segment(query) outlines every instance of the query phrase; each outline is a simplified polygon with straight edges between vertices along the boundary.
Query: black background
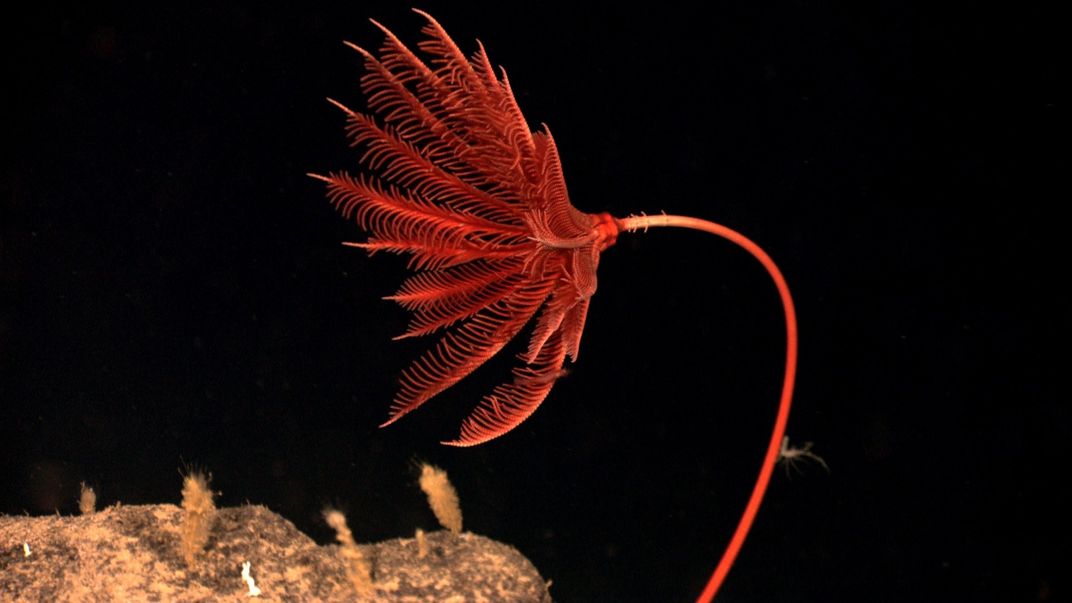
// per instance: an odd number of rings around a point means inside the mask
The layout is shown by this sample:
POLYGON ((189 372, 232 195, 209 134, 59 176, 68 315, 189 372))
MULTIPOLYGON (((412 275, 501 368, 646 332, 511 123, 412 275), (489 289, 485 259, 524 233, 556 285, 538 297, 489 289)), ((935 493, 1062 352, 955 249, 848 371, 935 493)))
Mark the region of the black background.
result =
MULTIPOLYGON (((746 253, 706 234, 666 231, 624 236, 604 255, 579 362, 532 418, 500 440, 472 449, 443 448, 475 401, 508 375, 510 353, 388 429, 380 430, 399 371, 429 343, 390 341, 405 326, 406 313, 382 299, 404 276, 404 261, 341 247, 364 235, 334 213, 308 172, 358 168, 328 96, 361 109, 360 60, 341 40, 375 49, 381 39, 369 16, 416 44, 421 20, 403 4, 353 3, 329 8, 157 7, 110 11, 33 6, 31 18, 8 20, 4 44, 4 157, 0 179, 0 513, 71 513, 82 479, 95 487, 103 504, 177 502, 183 466, 208 468, 223 505, 266 504, 322 543, 331 539, 318 514, 326 504, 342 507, 361 541, 403 536, 435 524, 415 484, 415 462, 426 460, 446 468, 460 492, 467 529, 514 544, 539 567, 559 601, 685 601, 697 595, 733 529, 758 469, 777 401, 783 351, 782 310, 764 272, 746 253)), ((933 594, 958 599, 1051 600, 1069 597, 1064 450, 1069 438, 1067 396, 1059 386, 1068 332, 1060 222, 1047 202, 1063 201, 1047 184, 1059 161, 1047 148, 1058 111, 1054 32, 1043 14, 926 13, 894 3, 715 3, 707 16, 671 6, 424 3, 467 52, 478 37, 507 71, 529 124, 549 123, 558 143, 573 201, 583 212, 694 214, 738 229, 766 248, 790 280, 800 312, 801 364, 790 437, 813 442, 832 472, 808 464, 791 477, 779 470, 749 540, 721 593, 725 601, 886 601, 933 594)))

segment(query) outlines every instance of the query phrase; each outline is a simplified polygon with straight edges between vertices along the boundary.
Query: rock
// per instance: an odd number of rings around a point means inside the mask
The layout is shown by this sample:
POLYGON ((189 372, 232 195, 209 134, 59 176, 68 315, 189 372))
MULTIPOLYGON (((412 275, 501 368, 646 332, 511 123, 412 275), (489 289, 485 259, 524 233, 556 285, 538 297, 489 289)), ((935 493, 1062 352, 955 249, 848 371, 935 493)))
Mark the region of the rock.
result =
POLYGON ((288 521, 260 505, 219 509, 204 550, 196 556, 193 566, 188 566, 179 550, 179 523, 184 511, 173 505, 120 505, 90 515, 33 517, 0 516, 0 601, 175 601, 190 602, 271 601, 526 602, 549 603, 551 599, 545 583, 533 565, 513 547, 470 533, 433 532, 426 534, 427 554, 420 559, 415 539, 398 539, 358 547, 371 564, 376 595, 359 599, 346 573, 344 560, 337 545, 318 546, 288 521), (251 562, 250 574, 261 594, 254 598, 242 576, 242 565, 251 562))

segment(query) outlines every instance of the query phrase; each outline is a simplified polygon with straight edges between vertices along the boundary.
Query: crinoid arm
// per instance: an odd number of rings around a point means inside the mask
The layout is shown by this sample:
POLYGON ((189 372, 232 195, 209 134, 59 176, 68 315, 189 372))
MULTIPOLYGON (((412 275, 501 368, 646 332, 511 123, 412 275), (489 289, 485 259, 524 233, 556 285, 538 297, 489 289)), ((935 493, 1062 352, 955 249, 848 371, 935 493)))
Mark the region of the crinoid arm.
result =
POLYGON ((484 443, 511 430, 530 416, 546 398, 556 381, 564 372, 562 368, 566 352, 562 330, 557 330, 543 346, 534 361, 513 370, 513 381, 496 387, 492 393, 484 397, 483 401, 463 423, 459 437, 443 444, 464 447, 484 443))

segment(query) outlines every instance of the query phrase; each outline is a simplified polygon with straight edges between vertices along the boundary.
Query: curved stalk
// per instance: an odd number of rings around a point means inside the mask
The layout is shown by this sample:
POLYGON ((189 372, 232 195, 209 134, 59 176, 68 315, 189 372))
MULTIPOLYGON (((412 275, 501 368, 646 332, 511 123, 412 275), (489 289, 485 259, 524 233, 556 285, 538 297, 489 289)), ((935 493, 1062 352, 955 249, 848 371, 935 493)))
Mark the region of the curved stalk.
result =
POLYGON ((770 256, 755 243, 736 231, 715 223, 692 217, 668 215, 652 216, 633 216, 618 220, 619 227, 625 231, 645 230, 652 227, 679 227, 699 230, 722 237, 742 247, 756 258, 769 273, 779 293, 784 310, 787 336, 786 349, 786 362, 782 392, 774 426, 760 472, 750 497, 730 542, 702 592, 697 599, 698 603, 708 603, 713 599, 739 552, 755 518, 769 483, 775 465, 779 457, 780 449, 790 410, 796 371, 798 343, 796 312, 789 288, 781 272, 770 256))

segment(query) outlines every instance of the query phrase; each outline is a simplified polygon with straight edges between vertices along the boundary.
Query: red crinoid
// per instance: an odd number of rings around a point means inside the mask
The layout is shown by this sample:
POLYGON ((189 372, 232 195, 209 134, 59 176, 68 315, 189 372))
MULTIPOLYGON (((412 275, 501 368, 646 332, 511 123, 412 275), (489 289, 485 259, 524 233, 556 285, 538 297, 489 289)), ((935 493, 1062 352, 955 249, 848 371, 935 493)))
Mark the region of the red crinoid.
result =
POLYGON ((592 217, 571 206, 554 142, 549 131, 531 132, 515 101, 505 72, 497 78, 482 47, 468 60, 438 24, 429 18, 424 31, 430 38, 418 46, 432 57, 430 67, 379 24, 387 37, 379 59, 355 45, 348 44, 363 55, 368 70, 361 82, 370 108, 382 121, 341 107, 348 115, 348 131, 354 145, 366 149, 361 161, 380 178, 336 173, 327 177, 330 198, 342 212, 372 234, 367 243, 353 244, 373 252, 382 250, 411 254, 410 266, 419 272, 405 281, 392 299, 414 313, 403 338, 446 331, 435 346, 405 370, 386 426, 474 371, 517 335, 536 313, 540 313, 520 368, 514 370, 513 380, 494 389, 463 423, 460 436, 447 444, 466 446, 481 443, 505 433, 527 418, 547 395, 561 371, 567 354, 575 361, 590 299, 595 290, 599 253, 615 242, 620 226, 607 214, 592 217))
POLYGON ((517 426, 541 404, 560 375, 567 355, 575 362, 602 251, 614 244, 620 232, 670 225, 701 230, 732 240, 756 257, 773 277, 785 309, 787 334, 786 368, 780 405, 760 474, 739 525, 700 599, 710 601, 729 569, 753 521, 779 454, 790 406, 796 363, 796 320, 789 289, 772 259, 751 240, 721 225, 691 217, 660 215, 617 219, 608 214, 583 214, 570 204, 557 151, 549 130, 531 131, 516 102, 504 70, 497 76, 482 46, 467 58, 433 18, 417 10, 427 20, 418 49, 427 56, 424 60, 376 21, 386 38, 378 57, 349 42, 364 58, 367 71, 361 81, 372 117, 331 101, 348 115, 347 131, 354 145, 365 150, 361 161, 372 175, 351 176, 343 172, 311 176, 327 182, 331 202, 371 235, 366 243, 348 243, 374 253, 382 250, 409 255, 415 272, 391 298, 414 314, 403 338, 443 332, 435 346, 405 369, 386 426, 465 377, 496 354, 536 317, 527 348, 519 355, 524 364, 513 370, 513 379, 493 389, 462 424, 460 436, 446 445, 469 446, 492 440, 517 426))

